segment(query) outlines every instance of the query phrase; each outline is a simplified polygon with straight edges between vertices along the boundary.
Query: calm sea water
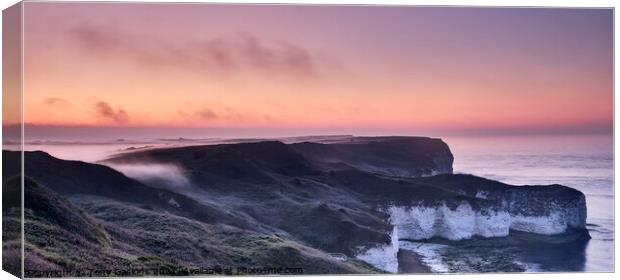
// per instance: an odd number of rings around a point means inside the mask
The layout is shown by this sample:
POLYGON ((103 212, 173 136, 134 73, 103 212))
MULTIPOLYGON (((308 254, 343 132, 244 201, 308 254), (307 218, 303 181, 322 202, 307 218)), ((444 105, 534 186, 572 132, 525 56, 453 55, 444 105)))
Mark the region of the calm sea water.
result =
POLYGON ((587 209, 587 226, 592 238, 581 252, 559 252, 557 258, 526 257, 519 261, 528 264, 531 271, 613 271, 614 255, 614 205, 613 138, 610 134, 603 136, 555 136, 501 137, 483 138, 477 137, 444 139, 450 147, 455 157, 454 172, 472 174, 516 185, 549 184, 560 184, 580 190, 586 195, 587 209))

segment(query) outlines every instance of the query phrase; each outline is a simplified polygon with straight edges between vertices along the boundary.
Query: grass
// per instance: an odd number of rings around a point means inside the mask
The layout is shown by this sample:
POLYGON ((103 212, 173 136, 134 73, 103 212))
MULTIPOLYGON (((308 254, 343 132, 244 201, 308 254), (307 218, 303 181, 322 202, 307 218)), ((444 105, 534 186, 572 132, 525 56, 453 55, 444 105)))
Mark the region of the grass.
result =
MULTIPOLYGON (((97 196, 83 195, 73 195, 66 199, 33 181, 28 180, 26 189, 25 230, 25 262, 27 271, 73 271, 72 276, 91 276, 93 269, 112 270, 108 276, 127 276, 137 270, 147 274, 158 273, 168 275, 188 275, 191 269, 226 267, 271 268, 302 268, 304 273, 316 274, 357 273, 368 273, 377 272, 364 263, 357 261, 340 262, 321 251, 280 236, 255 232, 221 224, 209 224, 172 214, 97 196)), ((10 257, 12 252, 19 256, 19 238, 20 214, 16 207, 5 211, 3 223, 7 233, 3 236, 5 257, 10 257)), ((20 263, 5 259, 9 269, 20 263)))

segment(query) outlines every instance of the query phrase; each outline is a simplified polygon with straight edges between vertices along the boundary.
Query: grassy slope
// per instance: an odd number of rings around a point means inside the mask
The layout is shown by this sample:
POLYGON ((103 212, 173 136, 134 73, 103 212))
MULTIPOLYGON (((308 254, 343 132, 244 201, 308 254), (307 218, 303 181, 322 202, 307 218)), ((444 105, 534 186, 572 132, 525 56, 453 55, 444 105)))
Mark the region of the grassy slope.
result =
POLYGON ((358 265, 336 261, 323 252, 275 235, 267 235, 220 224, 206 224, 166 213, 159 213, 116 202, 108 199, 85 196, 74 196, 70 199, 97 218, 106 222, 106 228, 113 238, 122 246, 124 251, 136 255, 157 256, 174 261, 185 266, 210 267, 216 266, 277 267, 303 267, 305 273, 365 273, 372 272, 358 265))
MULTIPOLYGON (((220 224, 209 224, 164 212, 142 208, 102 197, 89 195, 72 195, 68 200, 27 178, 26 183, 25 217, 26 245, 26 266, 28 270, 73 270, 86 271, 93 269, 166 268, 169 273, 186 274, 182 268, 241 267, 278 267, 303 268, 304 273, 366 273, 377 272, 366 264, 356 261, 339 262, 323 252, 274 235, 267 235, 220 224)), ((4 212, 5 228, 19 227, 19 211, 14 207, 4 212)), ((4 236, 4 249, 19 249, 19 236, 4 236)), ((19 182, 4 183, 5 192, 19 187, 19 182)))

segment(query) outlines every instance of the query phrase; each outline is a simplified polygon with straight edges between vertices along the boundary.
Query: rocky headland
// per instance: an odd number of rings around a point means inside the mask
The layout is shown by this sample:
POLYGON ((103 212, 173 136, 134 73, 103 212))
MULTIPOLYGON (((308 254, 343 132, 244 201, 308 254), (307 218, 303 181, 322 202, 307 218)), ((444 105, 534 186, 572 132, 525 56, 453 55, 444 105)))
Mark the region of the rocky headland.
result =
MULTIPOLYGON (((25 152, 26 197, 44 195, 48 200, 26 199, 26 252, 36 267, 76 269, 97 262, 113 267, 158 262, 173 267, 256 266, 302 267, 305 273, 342 273, 359 274, 403 271, 402 266, 417 267, 413 272, 431 272, 413 252, 400 247, 400 241, 459 243, 486 240, 499 244, 530 243, 568 243, 587 239, 585 195, 577 190, 560 185, 538 186, 514 186, 466 174, 453 174, 453 156, 447 144, 439 139, 420 137, 342 137, 328 141, 314 141, 309 137, 300 142, 263 141, 127 151, 107 159, 97 164, 57 159, 43 152, 25 152), (99 248, 94 257, 83 258, 84 248, 99 248), (62 235, 68 231, 77 237, 68 239, 62 235), (78 218, 63 217, 65 211, 78 218), (62 249, 69 252, 66 257, 59 254, 62 249)), ((20 186, 6 175, 19 174, 19 152, 3 151, 3 193, 20 186)), ((9 206, 3 213, 13 214, 9 206)))

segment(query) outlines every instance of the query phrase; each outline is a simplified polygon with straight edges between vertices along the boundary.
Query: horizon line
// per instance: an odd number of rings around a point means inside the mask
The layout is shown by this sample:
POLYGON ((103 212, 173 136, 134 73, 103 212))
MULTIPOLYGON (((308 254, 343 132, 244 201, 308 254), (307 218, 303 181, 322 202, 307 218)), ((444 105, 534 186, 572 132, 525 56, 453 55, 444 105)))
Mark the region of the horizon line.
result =
MULTIPOLYGON (((605 135, 614 136, 614 127, 602 125, 583 127, 524 127, 512 128, 508 127, 478 128, 400 128, 391 129, 371 128, 321 128, 317 129, 299 128, 217 127, 185 127, 109 126, 59 125, 40 125, 24 124, 27 141, 31 140, 48 141, 82 141, 87 139, 99 141, 106 140, 115 141, 119 139, 129 140, 146 139, 212 139, 216 138, 225 139, 276 138, 320 136, 326 137, 343 136, 410 136, 440 138, 447 137, 482 137, 537 136, 568 136, 605 135)), ((3 126, 4 135, 3 144, 6 140, 18 142, 21 134, 21 124, 8 124, 3 126)))

